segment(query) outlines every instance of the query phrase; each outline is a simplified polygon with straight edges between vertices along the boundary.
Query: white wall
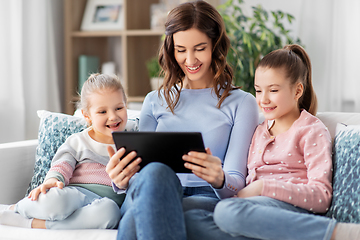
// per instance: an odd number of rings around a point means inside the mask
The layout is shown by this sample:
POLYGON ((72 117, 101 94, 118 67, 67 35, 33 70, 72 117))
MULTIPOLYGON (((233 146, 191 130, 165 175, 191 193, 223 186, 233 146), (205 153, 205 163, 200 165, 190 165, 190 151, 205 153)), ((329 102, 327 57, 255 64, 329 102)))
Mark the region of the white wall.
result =
POLYGON ((356 46, 357 36, 355 29, 359 29, 360 19, 360 7, 356 0, 347 0, 345 1, 337 0, 244 0, 242 7, 245 13, 249 15, 252 13, 251 7, 260 4, 267 10, 279 10, 291 14, 295 17, 295 21, 290 25, 285 25, 292 30, 292 35, 299 37, 310 57, 312 62, 313 72, 313 84, 318 97, 319 105, 319 111, 360 111, 360 98, 358 97, 357 84, 360 80, 356 73, 358 60, 353 56, 357 54, 356 49, 349 46, 356 46))

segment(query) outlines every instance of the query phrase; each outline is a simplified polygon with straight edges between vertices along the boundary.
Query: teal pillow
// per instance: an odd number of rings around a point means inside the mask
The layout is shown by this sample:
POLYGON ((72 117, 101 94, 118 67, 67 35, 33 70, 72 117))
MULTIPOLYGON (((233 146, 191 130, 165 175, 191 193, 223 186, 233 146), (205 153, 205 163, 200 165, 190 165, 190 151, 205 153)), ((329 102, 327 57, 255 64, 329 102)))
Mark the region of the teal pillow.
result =
MULTIPOLYGON (((50 168, 53 157, 58 149, 70 135, 82 131, 87 127, 87 123, 83 117, 74 116, 60 113, 56 113, 43 110, 37 112, 40 119, 40 122, 38 134, 38 145, 36 151, 34 173, 26 193, 29 194, 31 190, 35 188, 41 184, 50 168)), ((125 131, 138 131, 138 126, 139 118, 128 119, 125 131)))
POLYGON ((360 126, 356 125, 350 126, 351 125, 338 124, 336 130, 336 134, 334 142, 333 161, 334 164, 333 169, 333 194, 332 203, 326 215, 329 217, 334 218, 339 222, 343 222, 360 223, 360 126))
POLYGON ((40 122, 38 134, 38 145, 36 151, 35 159, 34 174, 27 190, 27 194, 33 189, 40 185, 43 181, 46 175, 50 168, 51 162, 57 150, 65 141, 69 136, 75 133, 79 132, 83 130, 88 126, 84 118, 77 117, 65 114, 48 112, 48 111, 41 110, 37 112, 40 119, 40 122))

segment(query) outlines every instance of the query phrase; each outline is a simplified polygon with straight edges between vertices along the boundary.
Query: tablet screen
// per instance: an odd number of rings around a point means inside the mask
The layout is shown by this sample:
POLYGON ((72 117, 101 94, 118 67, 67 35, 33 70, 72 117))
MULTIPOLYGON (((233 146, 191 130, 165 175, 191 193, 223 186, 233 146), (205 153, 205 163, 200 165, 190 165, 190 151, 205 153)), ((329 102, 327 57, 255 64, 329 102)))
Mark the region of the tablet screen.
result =
POLYGON ((152 162, 160 162, 165 164, 172 168, 177 173, 191 173, 191 170, 184 167, 184 161, 181 157, 191 151, 205 152, 205 149, 201 133, 199 132, 143 132, 113 132, 113 138, 117 149, 124 147, 126 150, 125 156, 132 151, 136 151, 138 156, 142 158, 140 165, 141 168, 152 162))

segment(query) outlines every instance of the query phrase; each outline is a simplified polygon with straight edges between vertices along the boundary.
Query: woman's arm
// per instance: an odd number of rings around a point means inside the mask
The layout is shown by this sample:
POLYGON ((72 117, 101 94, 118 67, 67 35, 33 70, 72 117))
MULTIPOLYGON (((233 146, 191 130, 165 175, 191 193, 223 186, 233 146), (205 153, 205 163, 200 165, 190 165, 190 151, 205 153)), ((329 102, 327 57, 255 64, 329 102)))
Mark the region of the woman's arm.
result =
POLYGON ((154 116, 153 113, 153 108, 151 102, 151 98, 156 97, 157 99, 157 91, 148 93, 143 102, 143 103, 140 116, 139 126, 139 130, 142 131, 155 131, 157 126, 157 121, 154 116))
POLYGON ((225 154, 223 168, 221 165, 221 160, 214 156, 212 156, 210 151, 206 152, 208 154, 192 152, 188 155, 183 156, 185 160, 201 166, 201 167, 191 164, 184 163, 186 167, 192 170, 194 174, 208 182, 213 187, 219 198, 225 198, 234 196, 240 190, 245 186, 245 180, 247 172, 247 161, 248 151, 254 131, 258 123, 258 109, 255 99, 252 95, 249 94, 238 101, 242 102, 233 104, 234 111, 232 113, 234 117, 234 123, 228 138, 222 140, 216 139, 216 141, 228 141, 226 152, 225 154))
POLYGON ((194 174, 199 177, 206 181, 214 188, 218 189, 223 187, 225 179, 224 173, 222 167, 221 160, 217 157, 213 156, 209 148, 206 148, 206 153, 192 151, 187 154, 183 156, 183 160, 190 162, 195 164, 186 163, 184 164, 187 168, 191 169, 194 174))
POLYGON ((228 146, 224 160, 223 170, 225 176, 225 180, 223 188, 215 190, 220 199, 227 198, 236 195, 238 191, 245 187, 245 180, 247 173, 247 162, 249 147, 251 143, 252 137, 258 124, 259 120, 258 107, 255 98, 252 94, 247 94, 247 96, 243 98, 243 101, 238 106, 236 110, 236 114, 233 128, 230 134, 228 146))

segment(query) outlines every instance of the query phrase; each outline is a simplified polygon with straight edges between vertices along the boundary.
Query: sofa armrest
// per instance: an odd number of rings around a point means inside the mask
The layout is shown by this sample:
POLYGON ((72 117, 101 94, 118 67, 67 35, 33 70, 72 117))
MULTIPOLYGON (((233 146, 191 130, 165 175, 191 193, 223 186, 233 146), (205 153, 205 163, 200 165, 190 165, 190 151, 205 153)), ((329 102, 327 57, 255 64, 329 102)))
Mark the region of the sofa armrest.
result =
POLYGON ((11 204, 15 203, 21 199, 25 196, 26 190, 31 180, 33 174, 35 159, 36 148, 38 143, 37 139, 30 140, 7 143, 0 144, 0 204, 11 204))

